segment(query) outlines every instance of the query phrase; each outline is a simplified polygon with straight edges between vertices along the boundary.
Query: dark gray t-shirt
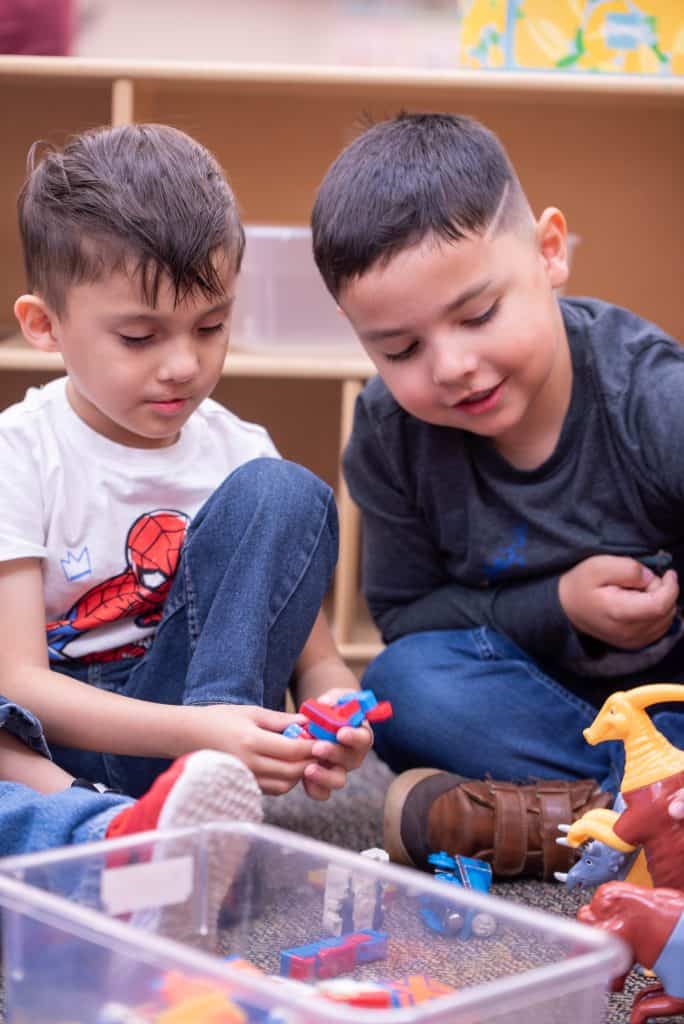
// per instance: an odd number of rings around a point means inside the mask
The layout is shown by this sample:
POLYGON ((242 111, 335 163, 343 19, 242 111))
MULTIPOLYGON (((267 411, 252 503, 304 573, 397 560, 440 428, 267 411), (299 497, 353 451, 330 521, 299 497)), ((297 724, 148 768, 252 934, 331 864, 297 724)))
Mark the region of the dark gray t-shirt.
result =
POLYGON ((664 547, 673 553, 680 579, 684 579, 684 350, 659 328, 622 309, 594 299, 560 299, 574 365, 571 403, 555 450, 541 466, 529 471, 510 466, 487 438, 452 428, 431 425, 404 412, 379 378, 371 379, 357 401, 352 436, 344 456, 344 470, 351 494, 363 511, 363 588, 372 614, 386 642, 415 631, 490 626, 502 632, 557 676, 614 677, 656 666, 682 637, 679 618, 665 638, 639 651, 619 651, 577 634, 562 610, 558 595, 559 575, 593 554, 644 556, 664 547))

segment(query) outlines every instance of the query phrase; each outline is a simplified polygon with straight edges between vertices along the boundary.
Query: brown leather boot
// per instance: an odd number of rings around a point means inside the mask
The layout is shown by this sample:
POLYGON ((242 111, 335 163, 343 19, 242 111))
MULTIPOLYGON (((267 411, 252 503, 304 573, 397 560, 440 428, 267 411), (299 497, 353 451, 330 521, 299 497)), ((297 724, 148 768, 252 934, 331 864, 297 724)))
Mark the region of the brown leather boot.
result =
POLYGON ((589 809, 610 807, 613 801, 612 794, 601 791, 595 780, 543 780, 525 785, 491 780, 467 780, 457 775, 432 769, 413 769, 399 775, 392 783, 386 796, 384 814, 384 845, 393 861, 422 868, 428 868, 428 854, 441 851, 479 858, 491 863, 494 877, 528 876, 551 880, 556 871, 567 872, 577 858, 572 850, 557 844, 560 824, 570 824, 589 809))

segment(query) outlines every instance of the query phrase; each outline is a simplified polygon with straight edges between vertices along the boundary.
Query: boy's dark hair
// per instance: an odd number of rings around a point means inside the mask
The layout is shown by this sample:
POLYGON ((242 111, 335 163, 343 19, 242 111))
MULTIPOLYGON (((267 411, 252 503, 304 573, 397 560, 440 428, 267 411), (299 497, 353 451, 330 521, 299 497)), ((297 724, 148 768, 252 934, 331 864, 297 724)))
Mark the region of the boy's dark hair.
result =
POLYGON ((35 163, 36 144, 30 152, 31 169, 18 198, 19 221, 29 290, 39 294, 58 315, 64 311, 68 286, 79 282, 99 280, 104 273, 130 268, 140 279, 143 297, 155 307, 161 278, 170 278, 177 302, 196 288, 211 296, 224 292, 215 256, 223 251, 238 272, 244 248, 244 233, 232 192, 216 159, 198 142, 168 125, 140 124, 86 131, 70 140, 61 151, 49 150, 35 163))
POLYGON ((448 242, 457 241, 469 233, 483 233, 496 218, 496 229, 507 228, 530 211, 516 174, 497 136, 472 118, 446 114, 404 114, 372 126, 350 144, 333 163, 321 184, 313 209, 312 222, 314 257, 321 275, 334 297, 350 279, 360 276, 378 261, 388 262, 398 251, 420 242, 428 233, 448 242))

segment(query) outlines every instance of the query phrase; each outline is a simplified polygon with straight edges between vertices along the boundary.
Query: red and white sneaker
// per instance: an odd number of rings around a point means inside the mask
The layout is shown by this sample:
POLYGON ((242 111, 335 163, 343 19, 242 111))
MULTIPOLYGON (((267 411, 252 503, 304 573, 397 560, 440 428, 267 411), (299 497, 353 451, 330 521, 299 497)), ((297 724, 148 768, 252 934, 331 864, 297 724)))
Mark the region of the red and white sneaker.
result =
POLYGON ((222 906, 241 867, 249 844, 249 838, 216 831, 203 838, 198 851, 197 835, 164 838, 164 831, 171 829, 194 828, 212 823, 260 822, 262 818, 262 795, 254 776, 244 764, 233 756, 213 750, 200 750, 180 757, 153 783, 148 792, 113 818, 106 832, 106 839, 121 838, 159 829, 161 834, 154 842, 152 861, 192 856, 199 865, 203 891, 175 900, 173 892, 165 893, 163 907, 155 902, 147 910, 137 910, 129 920, 132 924, 165 937, 214 951, 218 944, 218 919, 222 906))
POLYGON ((243 763, 231 755, 214 750, 200 750, 180 757, 158 777, 148 791, 132 805, 124 809, 110 822, 106 834, 107 839, 117 838, 151 830, 199 826, 213 822, 262 821, 262 796, 255 778, 243 763))

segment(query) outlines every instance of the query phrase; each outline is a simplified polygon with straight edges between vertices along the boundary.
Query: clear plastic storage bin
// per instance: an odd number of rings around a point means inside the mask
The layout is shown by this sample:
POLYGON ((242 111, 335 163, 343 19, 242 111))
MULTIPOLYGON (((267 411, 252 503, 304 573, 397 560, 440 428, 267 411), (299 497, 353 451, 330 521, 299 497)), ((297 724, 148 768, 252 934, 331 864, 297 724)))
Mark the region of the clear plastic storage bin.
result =
POLYGON ((239 278, 231 332, 231 343, 234 348, 248 350, 279 347, 312 351, 315 345, 322 351, 329 347, 360 351, 360 345, 346 319, 337 310, 336 303, 325 287, 313 260, 310 228, 247 225, 244 262, 239 278))
POLYGON ((159 834, 150 834, 0 861, 6 1020, 10 1024, 233 1024, 315 1024, 341 1022, 465 1024, 597 1024, 602 1018, 609 978, 627 969, 627 949, 613 937, 575 922, 437 881, 429 875, 374 861, 269 826, 219 825, 159 834), (450 915, 487 915, 487 937, 458 938, 427 926, 421 910, 426 902, 450 915), (402 1005, 367 1009, 330 999, 344 982, 349 995, 351 981, 357 994, 394 991, 392 998, 402 1005), (323 929, 323 913, 339 920, 344 936, 335 938, 323 929), (373 954, 340 957, 335 949, 365 946, 373 954), (284 981, 279 972, 288 965, 291 973, 307 980, 284 981))
MULTIPOLYGON (((247 225, 245 229, 246 235, 245 257, 239 279, 231 329, 231 346, 238 350, 258 350, 284 348, 290 351, 304 350, 307 354, 328 355, 337 350, 361 354, 361 346, 346 318, 339 313, 335 302, 325 286, 313 260, 311 232, 307 227, 247 225)), ((568 236, 568 264, 572 265, 575 250, 581 238, 571 232, 568 236)))

